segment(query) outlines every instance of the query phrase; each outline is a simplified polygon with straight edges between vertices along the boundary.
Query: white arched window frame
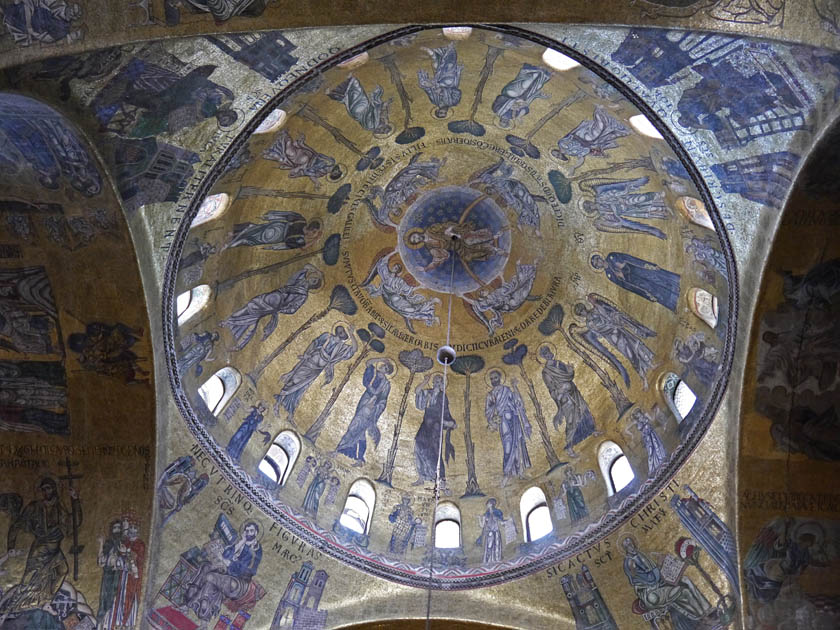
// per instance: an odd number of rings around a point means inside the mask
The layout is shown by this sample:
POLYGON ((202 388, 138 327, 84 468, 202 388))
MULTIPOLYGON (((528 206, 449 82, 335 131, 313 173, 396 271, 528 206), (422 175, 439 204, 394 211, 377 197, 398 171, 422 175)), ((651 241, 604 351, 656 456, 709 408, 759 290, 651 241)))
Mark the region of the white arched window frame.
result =
POLYGON ((230 204, 231 198, 227 193, 218 193, 205 198, 191 223, 191 229, 210 221, 220 216, 226 211, 230 204))
POLYGON ((187 322, 207 305, 209 301, 211 293, 211 288, 207 285, 200 285, 178 295, 176 299, 176 309, 177 323, 180 327, 187 322))
POLYGON ((258 466, 259 471, 270 481, 273 487, 282 487, 286 482, 295 464, 300 451, 300 440, 294 432, 286 430, 282 432, 276 437, 258 466))
POLYGON ((662 389, 666 404, 679 424, 683 421, 693 409, 697 401, 697 396, 685 382, 673 373, 667 373, 664 379, 662 389))
POLYGON ((534 486, 527 489, 523 494, 520 500, 520 512, 525 542, 531 542, 544 537, 554 530, 550 512, 545 495, 541 488, 534 486))
POLYGON ((574 68, 580 65, 580 63, 564 54, 552 48, 546 48, 542 56, 543 62, 551 68, 558 71, 566 71, 574 68))
POLYGON ((612 496, 626 487, 636 478, 628 459, 619 445, 611 441, 605 441, 599 446, 598 455, 599 466, 607 488, 607 492, 608 496, 612 496))
POLYGON ((372 483, 366 479, 357 479, 351 487, 348 493, 342 513, 339 519, 341 525, 359 534, 369 534, 371 518, 375 504, 375 491, 372 483))
POLYGON ((198 390, 199 395, 206 405, 212 414, 218 416, 235 393, 243 381, 241 375, 235 368, 229 367, 224 367, 211 376, 208 380, 204 382, 198 390))
POLYGON ((660 132, 646 116, 642 114, 637 114, 629 118, 630 123, 636 131, 643 135, 656 139, 664 139, 660 132))
POLYGON ((450 502, 443 502, 438 505, 435 514, 435 524, 434 528, 435 536, 434 548, 445 549, 452 549, 461 547, 461 516, 459 508, 454 504, 450 502))
POLYGON ((272 111, 258 126, 255 130, 253 134, 262 134, 275 132, 281 128, 287 122, 287 113, 283 109, 279 108, 272 111))

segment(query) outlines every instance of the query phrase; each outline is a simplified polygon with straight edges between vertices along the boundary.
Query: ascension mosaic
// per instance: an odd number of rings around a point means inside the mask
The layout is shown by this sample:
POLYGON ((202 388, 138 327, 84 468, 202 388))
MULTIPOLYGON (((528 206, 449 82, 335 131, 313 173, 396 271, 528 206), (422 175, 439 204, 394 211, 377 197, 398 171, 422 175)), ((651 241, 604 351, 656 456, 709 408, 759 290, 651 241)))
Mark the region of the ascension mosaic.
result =
POLYGON ((705 431, 722 394, 731 358, 736 301, 734 264, 709 196, 678 144, 615 78, 561 45, 510 29, 412 28, 346 52, 293 83, 258 114, 211 173, 179 229, 165 286, 170 377, 183 413, 193 432, 248 499, 325 552, 372 573, 413 585, 461 588, 490 584, 542 568, 605 535, 664 486, 705 431), (462 533, 459 545, 444 550, 433 545, 436 479, 462 533), (521 513, 528 490, 537 487, 553 518, 550 534, 532 539, 521 513), (631 481, 619 488, 612 480, 611 465, 623 456, 629 464, 631 481), (367 505, 356 528, 346 524, 348 496, 367 505), (448 369, 436 360, 436 350, 448 343, 458 356, 448 369))

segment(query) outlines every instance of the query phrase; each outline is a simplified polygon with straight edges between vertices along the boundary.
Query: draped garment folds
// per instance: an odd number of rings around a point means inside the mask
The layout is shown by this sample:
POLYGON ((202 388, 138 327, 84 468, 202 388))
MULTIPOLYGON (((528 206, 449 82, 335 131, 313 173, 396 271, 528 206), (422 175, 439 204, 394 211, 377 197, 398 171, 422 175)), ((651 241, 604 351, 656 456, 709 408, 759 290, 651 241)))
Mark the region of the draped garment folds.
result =
POLYGON ((208 561, 201 565, 198 572, 188 586, 186 592, 186 605, 193 610, 199 619, 206 621, 217 616, 225 599, 236 600, 246 595, 262 558, 262 548, 258 541, 250 544, 225 546, 222 555, 227 565, 225 569, 217 569, 208 561))
POLYGON ((655 474, 658 470, 667 460, 667 452, 661 439, 655 431, 653 426, 648 421, 637 421, 637 426, 640 432, 647 454, 649 476, 655 474))
POLYGON ((316 516, 319 508, 320 499, 325 489, 332 471, 331 465, 327 462, 316 469, 314 476, 308 487, 304 497, 303 506, 304 511, 313 516, 316 516))
POLYGON ((281 406, 290 414, 294 413, 307 388, 317 379, 321 372, 325 372, 325 384, 331 383, 334 375, 334 368, 336 364, 351 357, 355 351, 355 345, 345 343, 335 334, 325 332, 311 342, 294 368, 282 377, 283 387, 282 391, 275 395, 276 403, 276 410, 281 406))
POLYGON ((307 299, 310 285, 310 274, 321 274, 311 264, 295 274, 286 285, 275 290, 252 297, 242 308, 235 311, 219 325, 230 329, 237 342, 233 350, 241 350, 248 344, 255 334, 260 321, 263 317, 270 316, 268 323, 264 327, 262 339, 265 340, 276 328, 279 314, 293 314, 298 311, 307 299))
POLYGON ((418 389, 415 396, 416 408, 424 410, 423 421, 415 437, 415 460, 418 478, 427 481, 435 481, 440 441, 441 421, 446 432, 444 456, 440 458, 441 479, 445 479, 445 463, 448 463, 450 456, 454 458, 455 452, 450 440, 450 431, 456 427, 456 423, 450 412, 448 398, 442 388, 431 387, 426 389, 418 389))
POLYGON ((502 548, 503 544, 501 530, 501 525, 503 522, 503 512, 495 507, 488 507, 483 515, 481 516, 482 532, 476 541, 476 545, 483 545, 484 552, 483 557, 483 563, 498 562, 502 561, 502 548))
POLYGON ((269 211, 262 216, 264 223, 242 223, 234 225, 232 237, 225 249, 242 246, 258 246, 263 245, 267 249, 280 250, 301 248, 305 246, 304 229, 307 223, 303 216, 296 212, 288 211, 269 211))
POLYGON ((509 124, 510 120, 529 114, 529 104, 536 98, 548 98, 540 89, 547 83, 551 76, 551 72, 546 69, 525 63, 519 71, 516 77, 505 86, 493 102, 492 111, 498 116, 503 125, 509 124))
POLYGON ((335 88, 328 92, 328 96, 334 100, 345 103, 348 114, 365 129, 377 133, 386 132, 389 127, 388 116, 388 108, 391 101, 383 102, 383 88, 378 84, 369 96, 357 78, 351 76, 335 88))
POLYGON ((605 272, 610 281, 623 288, 651 301, 656 302, 675 312, 679 298, 680 284, 680 275, 664 269, 655 264, 628 254, 612 252, 605 257, 606 266, 605 272))
POLYGON ((666 608, 671 615, 672 626, 679 630, 689 630, 697 627, 696 622, 708 616, 712 611, 710 604, 690 579, 683 577, 675 584, 670 584, 664 579, 658 566, 644 554, 636 550, 635 553, 628 554, 624 561, 624 571, 640 602, 649 610, 666 608))
MULTIPOLYGON (((34 539, 30 547, 21 581, 6 593, 0 613, 18 612, 43 607, 51 602, 60 588, 69 570, 67 561, 61 550, 61 542, 66 535, 72 534, 72 512, 62 505, 57 498, 53 501, 37 500, 28 504, 9 528, 8 537, 8 548, 15 548, 18 535, 23 532, 32 535, 34 539)), ((81 507, 78 499, 72 499, 71 508, 76 515, 77 523, 81 523, 81 507)))
POLYGON ((561 157, 571 156, 581 158, 591 154, 599 156, 606 156, 607 150, 617 148, 619 138, 630 135, 630 129, 607 113, 603 106, 596 105, 592 120, 584 120, 574 129, 558 141, 557 155, 561 157))
POLYGON ((256 406, 252 406, 250 412, 242 422, 240 426, 231 438, 225 450, 234 462, 239 462, 242 454, 247 443, 251 438, 257 427, 263 420, 263 413, 256 406))
POLYGON ((457 63, 457 53, 453 42, 446 47, 430 49, 428 51, 433 60, 434 75, 431 79, 424 70, 418 70, 418 82, 420 86, 426 93, 430 101, 440 109, 444 109, 458 105, 461 99, 461 91, 458 86, 463 65, 457 63))
POLYGON ((363 384, 365 390, 358 402, 354 415, 347 430, 337 446, 336 451, 356 460, 363 461, 367 445, 366 434, 370 434, 375 446, 380 442, 380 433, 377 423, 386 406, 391 386, 387 376, 378 370, 375 365, 371 364, 366 367, 363 377, 363 384))
POLYGON ((524 404, 519 394, 503 384, 498 384, 488 393, 485 404, 485 416, 489 425, 494 426, 494 418, 498 418, 498 428, 503 449, 503 475, 507 477, 523 475, 525 468, 530 468, 531 464, 527 450, 526 437, 530 437, 531 428, 525 412, 524 404))
POLYGON ((554 427, 558 430, 564 419, 566 420, 566 448, 570 448, 579 443, 595 431, 595 422, 586 402, 574 382, 575 371, 573 366, 558 360, 547 360, 543 368, 542 376, 551 396, 558 408, 553 420, 554 427))

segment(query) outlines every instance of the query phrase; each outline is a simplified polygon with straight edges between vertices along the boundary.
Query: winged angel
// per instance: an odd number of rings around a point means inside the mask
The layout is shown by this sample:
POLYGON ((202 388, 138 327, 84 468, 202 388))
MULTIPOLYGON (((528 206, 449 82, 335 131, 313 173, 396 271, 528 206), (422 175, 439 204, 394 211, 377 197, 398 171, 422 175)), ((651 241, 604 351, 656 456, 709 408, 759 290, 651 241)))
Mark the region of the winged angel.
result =
POLYGON ((464 301, 468 303, 471 310, 487 328, 490 335, 504 325, 503 314, 515 312, 526 301, 534 301, 539 300, 539 296, 532 296, 531 292, 536 275, 536 264, 522 264, 517 260, 516 271, 510 279, 497 288, 490 290, 482 288, 479 292, 479 297, 474 300, 464 297, 464 301))
POLYGON ((417 153, 411 159, 408 165, 399 171, 384 188, 375 185, 369 194, 363 201, 368 207, 372 217, 377 224, 387 227, 397 227, 391 217, 407 199, 416 193, 421 186, 438 181, 440 169, 445 163, 447 159, 432 158, 427 161, 420 161, 421 153, 417 153), (374 204, 375 199, 381 199, 381 205, 377 208, 374 204))
POLYGON ((401 275, 403 270, 402 263, 396 262, 390 266, 389 261, 397 252, 393 251, 376 260, 361 286, 365 287, 371 297, 381 297, 388 307, 404 318, 407 329, 411 332, 416 334, 412 321, 421 321, 428 327, 439 325, 440 321, 436 313, 436 307, 441 301, 437 298, 431 298, 416 292, 416 287, 411 285, 401 275), (379 285, 372 284, 378 274, 380 281, 379 285))

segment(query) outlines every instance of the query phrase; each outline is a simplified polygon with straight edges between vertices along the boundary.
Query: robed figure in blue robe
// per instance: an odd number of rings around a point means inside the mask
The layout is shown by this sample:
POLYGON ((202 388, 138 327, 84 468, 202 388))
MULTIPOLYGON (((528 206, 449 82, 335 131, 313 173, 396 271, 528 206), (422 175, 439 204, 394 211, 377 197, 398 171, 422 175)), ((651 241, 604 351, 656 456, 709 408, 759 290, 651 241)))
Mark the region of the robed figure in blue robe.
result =
POLYGON ((590 260, 591 266, 597 270, 603 270, 611 282, 624 289, 632 292, 652 302, 658 303, 676 313, 680 290, 680 275, 664 269, 655 264, 628 254, 613 252, 604 258, 597 254, 593 255, 590 260))
POLYGON ((250 439, 258 426, 263 420, 266 409, 265 405, 261 401, 257 405, 252 407, 250 412, 243 421, 240 426, 231 438, 225 450, 234 462, 239 463, 242 454, 247 443, 250 439))
POLYGON ((531 436, 531 427, 527 417, 523 401, 516 387, 516 380, 513 381, 513 388, 507 386, 502 383, 502 373, 498 370, 492 370, 489 375, 491 390, 487 395, 485 403, 485 416, 489 428, 499 430, 503 450, 503 486, 514 476, 525 479, 525 469, 531 467, 526 441, 531 436))
POLYGON ((362 380, 365 390, 358 402, 354 415, 346 432, 335 450, 357 461, 355 465, 360 465, 365 461, 364 457, 367 445, 366 436, 368 433, 377 447, 381 436, 377 423, 386 406, 391 386, 388 376, 392 374, 394 370, 393 363, 387 359, 370 359, 367 364, 362 380))
POLYGON ((426 482, 435 480, 438 462, 440 458, 440 479, 445 480, 445 463, 455 456, 455 450, 451 443, 450 434, 452 429, 456 428, 456 423, 450 412, 448 398, 444 390, 443 379, 440 374, 435 374, 430 387, 426 387, 429 380, 429 374, 415 390, 415 402, 418 409, 424 411, 423 421, 415 437, 415 461, 418 477, 414 485, 420 485, 426 482), (439 458, 441 431, 441 422, 446 433, 444 456, 439 458))

